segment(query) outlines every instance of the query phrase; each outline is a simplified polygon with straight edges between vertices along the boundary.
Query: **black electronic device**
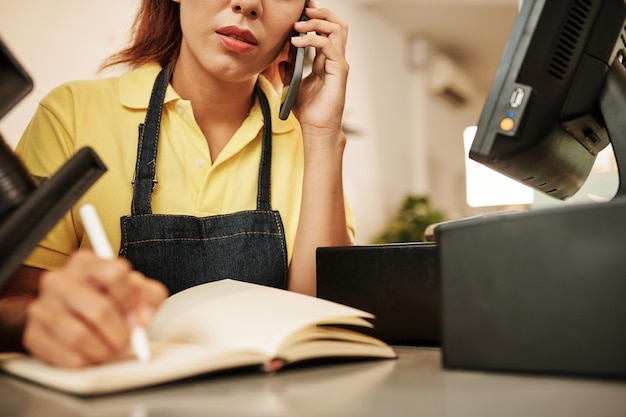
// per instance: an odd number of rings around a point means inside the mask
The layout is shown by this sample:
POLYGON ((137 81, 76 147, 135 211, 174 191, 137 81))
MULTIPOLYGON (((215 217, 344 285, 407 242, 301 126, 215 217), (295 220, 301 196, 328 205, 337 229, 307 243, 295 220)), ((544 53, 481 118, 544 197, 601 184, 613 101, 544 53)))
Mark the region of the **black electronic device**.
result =
POLYGON ((412 242, 344 247, 322 247, 317 249, 317 296, 326 299, 364 310, 375 315, 374 328, 363 331, 390 344, 426 346, 439 346, 441 338, 441 292, 439 276, 439 256, 436 244, 423 242, 412 242))
POLYGON ((90 148, 86 147, 80 149, 52 176, 32 191, 20 205, 3 217, 0 226, 0 288, 14 272, 37 244, 71 207, 107 169, 94 151, 90 148))
POLYGON ((624 254, 626 199, 620 198, 604 204, 581 204, 537 210, 515 215, 495 215, 442 224, 436 228, 439 244, 442 297, 442 341, 443 363, 446 367, 596 376, 626 377, 626 265, 624 254))
POLYGON ((479 121, 469 157, 522 183, 553 197, 565 200, 577 192, 588 177, 597 155, 611 141, 619 163, 626 167, 626 143, 619 138, 626 135, 622 128, 623 123, 612 125, 614 119, 623 119, 624 107, 602 107, 602 92, 614 88, 607 85, 607 78, 623 79, 624 38, 624 16, 626 7, 623 0, 524 0, 508 40, 479 121), (614 63, 621 68, 610 69, 614 63))
POLYGON ((0 38, 0 119, 34 88, 32 79, 10 51, 0 38))
POLYGON ((598 152, 611 142, 618 166, 620 185, 614 198, 606 203, 590 203, 535 210, 512 215, 496 215, 444 223, 435 228, 441 263, 443 364, 448 367, 620 377, 626 377, 626 263, 623 256, 626 212, 626 72, 624 66, 626 7, 624 0, 524 0, 511 33, 479 122, 470 157, 548 195, 565 200, 578 191, 587 178, 598 152))
MULTIPOLYGON (((52 177, 40 183, 34 181, 25 167, 0 135, 0 289, 37 244, 94 182, 106 171, 106 167, 94 151, 90 148, 79 149, 52 177)), ((4 115, 32 89, 34 82, 0 39, 0 118, 4 115)))
MULTIPOLYGON (((288 117, 292 109, 296 99, 302 79, 304 68, 304 61, 306 50, 307 49, 303 47, 296 48, 293 66, 293 72, 291 80, 284 100, 280 107, 279 116, 281 120, 286 120, 288 117)), ((299 20, 301 21, 308 20, 304 9, 299 20)), ((305 33, 297 33, 298 36, 303 36, 305 33)), ((308 3, 308 0, 305 3, 305 10, 308 3)))

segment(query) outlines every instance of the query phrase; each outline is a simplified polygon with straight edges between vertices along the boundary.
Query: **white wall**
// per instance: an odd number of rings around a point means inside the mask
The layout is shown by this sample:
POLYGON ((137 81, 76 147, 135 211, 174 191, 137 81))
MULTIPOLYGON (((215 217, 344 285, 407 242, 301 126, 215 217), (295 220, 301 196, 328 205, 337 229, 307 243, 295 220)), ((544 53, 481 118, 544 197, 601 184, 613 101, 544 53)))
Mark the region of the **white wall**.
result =
POLYGON ((410 155, 406 151, 409 141, 410 113, 410 75, 405 64, 405 43, 403 35, 373 13, 346 2, 333 2, 332 9, 347 20, 350 28, 347 57, 351 65, 345 114, 345 124, 357 130, 357 134, 349 135, 345 158, 344 174, 346 191, 353 209, 357 226, 357 243, 367 243, 385 227, 388 218, 396 208, 399 201, 410 188, 410 155))
POLYGON ((4 0, 0 1, 0 37, 35 81, 35 89, 0 121, 0 130, 11 145, 16 143, 40 99, 51 89, 61 83, 69 80, 95 77, 97 69, 104 58, 116 51, 124 44, 136 8, 139 0, 116 0, 96 1, 74 0, 22 0, 14 2, 4 0))
POLYGON ((465 127, 476 123, 482 107, 485 92, 477 88, 475 96, 469 96, 467 105, 454 106, 428 91, 433 70, 428 58, 419 69, 410 64, 410 38, 368 9, 348 2, 336 2, 331 7, 349 21, 350 33, 348 57, 351 68, 345 119, 348 127, 357 126, 361 134, 349 136, 345 168, 346 188, 355 213, 359 243, 368 242, 382 230, 408 193, 429 195, 433 204, 453 218, 474 214, 465 201, 465 171, 462 133, 465 127))
MULTIPOLYGON (((463 200, 457 210, 458 199, 464 200, 464 174, 461 132, 465 125, 475 123, 477 111, 470 107, 459 111, 425 92, 426 76, 406 66, 406 40, 404 35, 372 12, 348 2, 327 0, 318 0, 318 6, 329 7, 349 22, 350 30, 347 55, 351 66, 345 117, 346 126, 355 130, 349 137, 345 157, 345 186, 357 223, 357 243, 367 243, 381 231, 407 192, 430 193, 437 205, 455 215, 465 207, 463 200), (456 155, 451 166, 447 154, 456 155)), ((11 144, 15 144, 42 96, 59 83, 74 79, 95 77, 97 68, 103 59, 122 47, 139 0, 86 1, 82 0, 22 0, 18 2, 3 1, 0 7, 0 36, 35 80, 36 89, 0 122, 0 130, 11 144)))

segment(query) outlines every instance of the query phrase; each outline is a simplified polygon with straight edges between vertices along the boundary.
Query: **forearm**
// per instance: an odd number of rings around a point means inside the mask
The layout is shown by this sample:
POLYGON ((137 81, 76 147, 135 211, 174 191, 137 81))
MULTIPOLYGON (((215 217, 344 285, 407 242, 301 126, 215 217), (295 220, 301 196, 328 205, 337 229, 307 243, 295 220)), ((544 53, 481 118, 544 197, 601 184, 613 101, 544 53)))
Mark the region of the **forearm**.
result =
POLYGON ((345 147, 345 135, 341 132, 333 138, 322 140, 318 138, 314 141, 308 141, 314 145, 307 148, 305 143, 305 165, 300 215, 289 272, 289 290, 312 295, 316 294, 316 248, 324 246, 345 246, 353 243, 347 224, 342 175, 342 167, 343 151, 345 147))
POLYGON ((22 338, 26 322, 26 318, 28 306, 38 296, 38 286, 42 270, 28 267, 21 267, 18 271, 5 285, 0 292, 0 351, 24 351, 22 338))
POLYGON ((23 351, 22 337, 26 320, 26 313, 28 305, 33 299, 32 297, 20 296, 14 296, 0 299, 0 351, 23 351))
POLYGON ((291 43, 297 47, 314 47, 316 52, 311 73, 303 80, 294 111, 301 125, 304 149, 304 172, 302 198, 299 220, 289 272, 289 288, 294 291, 316 295, 316 251, 318 247, 346 245, 352 244, 352 238, 347 226, 342 177, 342 162, 346 139, 341 127, 349 68, 345 55, 348 27, 347 23, 329 9, 316 7, 315 2, 311 0, 306 12, 309 19, 295 23, 295 29, 307 35, 292 38, 291 43))

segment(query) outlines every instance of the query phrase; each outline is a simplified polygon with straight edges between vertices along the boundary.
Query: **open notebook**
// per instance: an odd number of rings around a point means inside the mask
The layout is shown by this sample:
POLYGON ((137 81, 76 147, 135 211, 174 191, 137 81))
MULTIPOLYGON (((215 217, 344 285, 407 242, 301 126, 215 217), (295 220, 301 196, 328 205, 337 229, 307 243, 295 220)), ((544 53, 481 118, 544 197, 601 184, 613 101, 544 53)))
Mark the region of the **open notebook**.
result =
POLYGON ((352 326, 371 327, 372 315, 363 311, 328 301, 292 292, 234 280, 222 280, 193 287, 171 296, 157 313, 149 330, 153 359, 148 363, 142 363, 132 357, 113 363, 81 369, 65 369, 50 366, 24 354, 9 354, 0 356, 0 368, 7 372, 55 389, 81 395, 101 394, 138 388, 227 369, 251 366, 273 371, 291 363, 323 358, 396 358, 396 353, 392 348, 376 338, 336 326, 352 326))

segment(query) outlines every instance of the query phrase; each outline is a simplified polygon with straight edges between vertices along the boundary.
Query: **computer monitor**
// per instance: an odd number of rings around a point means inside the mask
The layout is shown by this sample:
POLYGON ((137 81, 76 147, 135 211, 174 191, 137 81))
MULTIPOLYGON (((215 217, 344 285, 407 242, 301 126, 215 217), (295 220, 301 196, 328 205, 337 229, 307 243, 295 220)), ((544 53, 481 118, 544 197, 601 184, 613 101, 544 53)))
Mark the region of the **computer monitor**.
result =
POLYGON ((553 197, 565 200, 576 193, 587 179, 598 153, 611 142, 617 161, 620 179, 618 195, 624 193, 626 170, 626 111, 626 72, 624 65, 626 5, 623 0, 524 0, 510 35, 478 123, 477 131, 469 153, 470 158, 522 183, 553 197))

